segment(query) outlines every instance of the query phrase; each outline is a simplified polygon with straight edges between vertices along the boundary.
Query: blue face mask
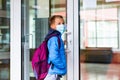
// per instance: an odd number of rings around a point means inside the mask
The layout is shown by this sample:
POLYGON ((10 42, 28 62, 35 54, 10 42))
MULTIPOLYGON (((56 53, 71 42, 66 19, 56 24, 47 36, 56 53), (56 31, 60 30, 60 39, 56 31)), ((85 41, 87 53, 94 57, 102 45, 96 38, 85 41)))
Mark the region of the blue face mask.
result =
POLYGON ((56 30, 60 32, 62 34, 65 32, 66 28, 66 26, 62 24, 56 26, 56 30))

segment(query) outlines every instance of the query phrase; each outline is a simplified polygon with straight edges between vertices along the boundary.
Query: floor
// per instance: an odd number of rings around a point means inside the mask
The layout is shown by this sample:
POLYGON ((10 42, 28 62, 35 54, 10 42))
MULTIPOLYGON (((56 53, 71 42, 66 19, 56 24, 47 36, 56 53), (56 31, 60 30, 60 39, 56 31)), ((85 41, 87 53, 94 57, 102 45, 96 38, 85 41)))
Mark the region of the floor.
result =
POLYGON ((80 70, 81 74, 81 78, 80 76, 81 79, 79 80, 120 80, 120 64, 112 64, 114 63, 108 64, 103 64, 89 63, 82 63, 80 64, 81 68, 80 70))

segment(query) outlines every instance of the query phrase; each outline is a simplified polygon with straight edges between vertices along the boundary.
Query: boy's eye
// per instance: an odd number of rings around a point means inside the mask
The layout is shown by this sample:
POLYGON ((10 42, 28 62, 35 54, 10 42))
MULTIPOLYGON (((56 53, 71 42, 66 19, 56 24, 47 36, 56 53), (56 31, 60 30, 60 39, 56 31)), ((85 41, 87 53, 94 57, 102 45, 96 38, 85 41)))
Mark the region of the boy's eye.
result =
POLYGON ((65 23, 58 23, 58 25, 63 24, 65 23))
POLYGON ((58 23, 59 26, 61 23, 58 23))

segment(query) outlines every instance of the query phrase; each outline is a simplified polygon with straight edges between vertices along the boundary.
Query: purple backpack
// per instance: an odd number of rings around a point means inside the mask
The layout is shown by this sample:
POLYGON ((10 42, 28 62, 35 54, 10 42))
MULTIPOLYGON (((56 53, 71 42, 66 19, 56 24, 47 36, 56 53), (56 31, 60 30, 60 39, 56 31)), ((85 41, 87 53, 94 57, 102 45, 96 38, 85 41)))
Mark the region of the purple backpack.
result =
POLYGON ((51 35, 40 44, 40 45, 35 51, 32 58, 32 68, 36 78, 36 80, 44 80, 44 79, 46 76, 48 72, 50 65, 49 63, 48 65, 48 56, 49 52, 48 54, 47 42, 51 37, 56 36, 57 36, 58 40, 59 47, 60 45, 60 40, 58 36, 54 34, 52 35, 51 35))

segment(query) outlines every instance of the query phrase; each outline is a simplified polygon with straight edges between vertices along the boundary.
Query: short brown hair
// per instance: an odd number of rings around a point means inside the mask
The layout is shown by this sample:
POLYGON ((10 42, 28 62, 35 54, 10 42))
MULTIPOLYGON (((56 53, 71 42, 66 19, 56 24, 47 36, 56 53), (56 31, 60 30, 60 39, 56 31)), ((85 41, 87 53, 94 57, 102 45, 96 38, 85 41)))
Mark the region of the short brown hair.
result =
POLYGON ((60 15, 54 15, 50 17, 49 22, 50 25, 54 23, 56 18, 61 18, 62 19, 64 18, 60 15))

